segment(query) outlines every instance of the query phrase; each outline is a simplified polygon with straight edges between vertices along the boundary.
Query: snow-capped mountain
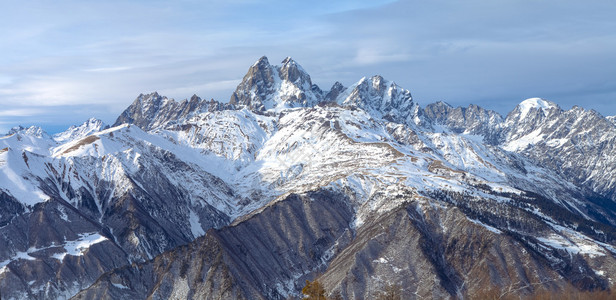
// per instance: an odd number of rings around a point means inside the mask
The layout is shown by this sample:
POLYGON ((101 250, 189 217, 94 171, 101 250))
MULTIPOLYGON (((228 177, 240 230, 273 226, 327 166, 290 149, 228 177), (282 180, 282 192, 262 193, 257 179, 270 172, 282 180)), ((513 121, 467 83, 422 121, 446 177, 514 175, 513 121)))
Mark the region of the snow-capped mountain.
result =
POLYGON ((358 82, 339 94, 335 101, 342 106, 359 108, 367 112, 372 116, 394 122, 398 123, 413 124, 419 123, 419 106, 413 102, 410 91, 401 88, 394 83, 386 80, 377 74, 369 79, 364 77, 358 82))
POLYGON ((458 109, 440 101, 422 109, 413 100, 410 92, 379 76, 365 77, 348 87, 336 82, 327 93, 314 86, 308 73, 290 57, 273 67, 264 56, 251 67, 227 104, 195 97, 178 102, 155 93, 139 96, 109 129, 95 119, 51 137, 37 129, 19 129, 0 139, 0 207, 0 232, 7 237, 0 246, 0 293, 12 298, 127 298, 283 299, 298 295, 306 279, 318 278, 330 293, 337 292, 345 299, 366 299, 389 284, 398 284, 405 299, 474 297, 488 285, 524 294, 571 285, 583 289, 610 288, 616 268, 615 126, 600 114, 577 107, 567 111, 546 100, 535 98, 523 101, 506 117, 474 105, 458 109))
POLYGON ((292 59, 288 57, 283 60, 281 66, 271 66, 266 56, 262 56, 256 63, 252 65, 231 97, 230 104, 240 107, 245 107, 254 111, 278 110, 286 108, 299 107, 310 107, 314 106, 323 100, 322 92, 318 86, 312 84, 311 78, 303 68, 292 59))
POLYGON ((227 104, 223 104, 213 100, 209 101, 205 101, 194 94, 190 100, 185 100, 177 102, 173 99, 169 99, 155 92, 150 94, 140 94, 137 98, 118 118, 113 126, 116 126, 127 123, 134 124, 145 130, 149 130, 155 128, 171 123, 177 120, 182 120, 197 114, 215 110, 227 109, 232 107, 227 104))
POLYGON ((56 142, 60 143, 64 143, 86 137, 92 134, 108 128, 110 127, 105 124, 100 120, 93 118, 91 118, 79 126, 74 125, 70 127, 65 131, 54 135, 53 138, 56 142))

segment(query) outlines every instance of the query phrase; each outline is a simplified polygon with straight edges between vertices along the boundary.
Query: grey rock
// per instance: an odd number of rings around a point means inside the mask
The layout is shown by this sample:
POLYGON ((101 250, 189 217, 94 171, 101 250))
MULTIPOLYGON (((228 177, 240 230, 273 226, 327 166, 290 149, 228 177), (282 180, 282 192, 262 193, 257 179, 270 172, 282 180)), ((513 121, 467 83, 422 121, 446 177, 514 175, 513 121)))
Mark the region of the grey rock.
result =
POLYGON ((271 66, 266 56, 263 56, 254 64, 249 69, 247 73, 232 95, 229 103, 239 108, 247 108, 251 110, 261 112, 275 108, 288 107, 312 107, 323 101, 323 97, 321 89, 317 86, 313 84, 310 77, 304 69, 292 59, 288 57, 283 60, 281 66, 271 66))
POLYGON ((194 94, 190 100, 184 100, 179 102, 160 95, 156 92, 149 94, 140 94, 134 102, 121 114, 113 125, 114 127, 123 124, 133 124, 147 131, 167 125, 187 118, 195 114, 204 112, 228 109, 233 109, 232 105, 220 103, 214 100, 203 100, 194 94))
POLYGON ((195 299, 219 299, 223 298, 246 299, 285 299, 289 294, 294 295, 306 278, 312 278, 314 273, 323 270, 327 261, 351 239, 352 235, 349 225, 352 219, 352 213, 343 196, 324 191, 302 195, 290 195, 286 199, 271 205, 242 221, 219 230, 211 230, 204 236, 187 245, 165 253, 152 261, 118 269, 101 277, 94 285, 76 295, 73 299, 89 299, 94 298, 109 299, 122 298, 145 299, 166 299, 176 297, 195 299), (113 283, 122 283, 128 288, 120 287, 113 283))

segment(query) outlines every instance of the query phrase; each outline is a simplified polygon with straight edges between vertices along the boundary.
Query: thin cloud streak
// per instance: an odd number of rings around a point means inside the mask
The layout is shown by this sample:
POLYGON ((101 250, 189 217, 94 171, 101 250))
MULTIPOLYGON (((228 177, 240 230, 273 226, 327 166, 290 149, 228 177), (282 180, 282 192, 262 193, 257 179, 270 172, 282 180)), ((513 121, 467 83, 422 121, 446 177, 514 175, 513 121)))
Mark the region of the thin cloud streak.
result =
POLYGON ((12 109, 0 110, 0 117, 18 117, 33 116, 45 113, 45 111, 40 109, 22 108, 18 108, 16 109, 12 109))

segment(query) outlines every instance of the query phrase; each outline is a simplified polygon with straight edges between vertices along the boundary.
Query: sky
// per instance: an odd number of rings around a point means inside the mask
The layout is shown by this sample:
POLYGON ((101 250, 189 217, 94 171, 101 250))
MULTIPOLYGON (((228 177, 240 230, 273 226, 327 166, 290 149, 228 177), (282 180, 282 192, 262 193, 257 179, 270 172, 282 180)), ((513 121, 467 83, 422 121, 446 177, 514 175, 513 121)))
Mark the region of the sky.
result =
POLYGON ((52 134, 94 116, 111 125, 120 113, 141 93, 157 92, 178 101, 194 95, 226 102, 248 69, 260 57, 265 55, 276 65, 290 55, 309 72, 314 82, 327 91, 336 80, 348 86, 365 76, 380 75, 411 91, 414 99, 423 106, 440 100, 455 106, 479 105, 505 115, 526 98, 539 97, 550 100, 567 110, 576 105, 596 110, 604 115, 616 115, 616 1, 522 0, 465 0, 398 1, 384 0, 356 1, 262 1, 240 0, 214 1, 85 1, 69 0, 47 1, 19 1, 1 0, 0 20, 0 134, 17 125, 39 125, 52 134))

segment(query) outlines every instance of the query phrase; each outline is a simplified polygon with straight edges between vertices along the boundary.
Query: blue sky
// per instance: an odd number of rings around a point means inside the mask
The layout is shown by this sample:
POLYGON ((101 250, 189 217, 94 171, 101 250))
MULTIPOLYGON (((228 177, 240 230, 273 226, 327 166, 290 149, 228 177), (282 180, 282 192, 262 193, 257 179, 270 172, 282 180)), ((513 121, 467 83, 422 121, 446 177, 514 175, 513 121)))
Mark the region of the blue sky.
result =
POLYGON ((50 132, 56 132, 95 116, 110 124, 141 93, 156 91, 166 96, 180 100, 196 94, 203 98, 226 101, 251 64, 264 54, 275 64, 290 55, 304 67, 323 90, 328 90, 336 80, 349 86, 364 76, 379 74, 411 91, 416 101, 422 105, 437 101, 445 101, 455 106, 477 104, 505 114, 527 97, 544 97, 567 109, 577 105, 598 111, 607 116, 616 114, 616 1, 497 0, 367 1, 187 1, 2 1, 0 37, 0 134, 17 125, 39 125, 50 132))

